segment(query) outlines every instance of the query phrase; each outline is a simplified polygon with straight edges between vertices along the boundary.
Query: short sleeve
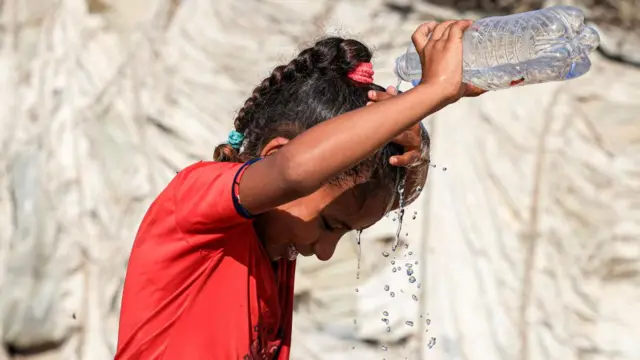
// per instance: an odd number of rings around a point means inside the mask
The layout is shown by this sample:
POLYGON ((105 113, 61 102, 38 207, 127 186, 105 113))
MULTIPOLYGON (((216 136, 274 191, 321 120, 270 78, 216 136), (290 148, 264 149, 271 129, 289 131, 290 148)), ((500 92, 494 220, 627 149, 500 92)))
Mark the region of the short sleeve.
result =
POLYGON ((189 167, 180 172, 176 179, 175 204, 175 214, 178 227, 184 232, 198 233, 212 229, 228 227, 248 221, 253 217, 240 204, 237 194, 237 186, 246 168, 255 160, 245 163, 207 162, 200 162, 189 167))

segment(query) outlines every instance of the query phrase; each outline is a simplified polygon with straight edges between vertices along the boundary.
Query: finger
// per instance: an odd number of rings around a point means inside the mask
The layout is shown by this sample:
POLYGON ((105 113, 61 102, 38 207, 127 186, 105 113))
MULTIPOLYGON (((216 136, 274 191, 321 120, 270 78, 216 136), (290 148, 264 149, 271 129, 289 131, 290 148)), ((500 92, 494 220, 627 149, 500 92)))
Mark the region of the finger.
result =
POLYGON ((465 97, 475 97, 483 94, 487 92, 487 91, 470 84, 466 84, 465 91, 465 97))
POLYGON ((366 103, 366 107, 367 106, 374 104, 374 102, 372 101, 370 101, 366 103))
POLYGON ((449 24, 445 30, 442 36, 442 40, 447 40, 449 36, 450 31, 452 27, 456 22, 452 22, 454 23, 449 24))
POLYGON ((430 41, 435 41, 441 39, 447 28, 452 25, 456 21, 451 20, 440 23, 436 26, 432 33, 430 41))
POLYGON ((421 144, 421 137, 410 131, 405 131, 393 139, 391 142, 400 145, 406 149, 420 148, 421 144))
POLYGON ((405 153, 401 155, 392 156, 389 161, 391 165, 401 167, 405 167, 410 166, 418 162, 420 158, 420 153, 417 151, 411 151, 405 153))
POLYGON ((416 29, 412 36, 412 41, 417 51, 422 59, 422 51, 426 45, 430 36, 435 28, 437 24, 435 21, 431 21, 422 24, 416 29))
POLYGON ((384 92, 380 91, 370 90, 368 93, 369 100, 376 102, 383 101, 395 95, 392 94, 387 93, 389 92, 384 92))
POLYGON ((390 86, 386 88, 386 93, 387 93, 391 95, 396 95, 398 94, 398 90, 393 86, 390 86))
POLYGON ((449 32, 449 39, 456 40, 461 40, 464 33, 464 31, 472 25, 472 21, 470 20, 461 20, 452 25, 449 32))

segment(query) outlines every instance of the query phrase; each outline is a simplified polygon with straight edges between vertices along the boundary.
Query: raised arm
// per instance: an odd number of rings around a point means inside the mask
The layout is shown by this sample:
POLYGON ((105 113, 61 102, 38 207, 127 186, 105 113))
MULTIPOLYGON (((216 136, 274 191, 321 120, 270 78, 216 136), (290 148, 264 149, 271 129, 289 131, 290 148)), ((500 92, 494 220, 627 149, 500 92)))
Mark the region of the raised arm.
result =
POLYGON ((315 126, 294 139, 273 154, 251 165, 245 172, 240 182, 239 192, 242 205, 252 214, 257 214, 312 193, 331 179, 369 156, 407 129, 415 125, 424 118, 465 95, 462 80, 462 33, 470 25, 470 21, 456 21, 437 24, 432 22, 421 25, 414 34, 412 39, 421 56, 423 66, 422 81, 418 86, 389 100, 346 113, 315 126))

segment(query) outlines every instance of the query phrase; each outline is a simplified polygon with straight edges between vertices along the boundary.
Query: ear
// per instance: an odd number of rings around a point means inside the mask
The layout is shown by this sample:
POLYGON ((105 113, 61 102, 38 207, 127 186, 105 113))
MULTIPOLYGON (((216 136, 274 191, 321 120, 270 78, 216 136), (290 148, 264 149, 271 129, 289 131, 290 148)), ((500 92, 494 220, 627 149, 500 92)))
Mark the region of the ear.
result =
POLYGON ((290 140, 283 137, 276 137, 267 143, 266 145, 262 150, 260 156, 263 157, 271 155, 277 151, 289 142, 290 140))

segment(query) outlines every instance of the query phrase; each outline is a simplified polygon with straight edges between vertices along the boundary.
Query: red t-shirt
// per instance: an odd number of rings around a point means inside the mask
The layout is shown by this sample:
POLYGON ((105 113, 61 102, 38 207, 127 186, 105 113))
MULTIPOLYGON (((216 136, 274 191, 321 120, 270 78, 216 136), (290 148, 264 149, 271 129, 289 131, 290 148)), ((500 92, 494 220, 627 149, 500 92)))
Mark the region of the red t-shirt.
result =
POLYGON ((116 360, 151 359, 174 360, 289 359, 295 263, 284 260, 272 263, 255 233, 250 219, 239 205, 236 197, 237 181, 244 169, 243 164, 207 162, 199 162, 180 172, 153 203, 144 218, 135 240, 129 262, 124 286, 116 360))

